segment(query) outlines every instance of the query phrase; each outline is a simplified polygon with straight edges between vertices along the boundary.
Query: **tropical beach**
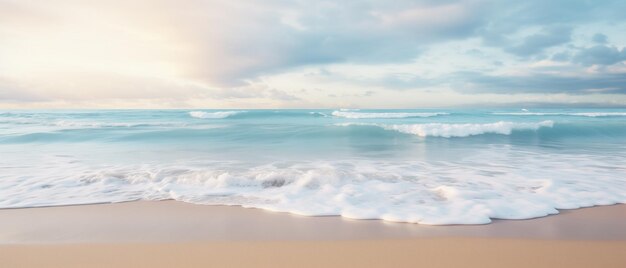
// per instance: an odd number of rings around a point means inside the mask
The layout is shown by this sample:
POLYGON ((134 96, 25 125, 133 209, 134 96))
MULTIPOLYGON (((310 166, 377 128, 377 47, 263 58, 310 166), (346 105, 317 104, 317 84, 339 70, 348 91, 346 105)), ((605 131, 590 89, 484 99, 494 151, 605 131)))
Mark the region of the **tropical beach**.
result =
POLYGON ((472 0, 352 0, 342 1, 320 0, 107 0, 0 0, 0 267, 595 267, 626 267, 626 67, 626 1, 540 0, 514 1, 472 0))
POLYGON ((331 110, 321 109, 311 110, 282 109, 278 110, 21 110, 1 112, 3 134, 0 138, 4 178, 0 182, 0 208, 18 208, 137 201, 175 200, 202 205, 233 205, 308 216, 340 216, 351 219, 370 219, 431 225, 470 224, 488 224, 494 219, 527 219, 556 214, 558 210, 626 203, 626 173, 625 110, 621 109, 536 109, 531 114, 508 109, 479 110, 475 109, 331 110))

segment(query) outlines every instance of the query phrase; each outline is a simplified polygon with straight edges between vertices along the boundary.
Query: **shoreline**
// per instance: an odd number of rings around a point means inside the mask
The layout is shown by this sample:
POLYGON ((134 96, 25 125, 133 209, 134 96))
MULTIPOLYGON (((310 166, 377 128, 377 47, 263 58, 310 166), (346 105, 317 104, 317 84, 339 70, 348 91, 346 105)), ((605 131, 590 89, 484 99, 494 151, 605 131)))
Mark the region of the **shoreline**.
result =
POLYGON ((287 213, 235 206, 213 205, 199 205, 170 200, 162 201, 138 201, 118 203, 14 209, 0 209, 0 244, 93 243, 131 242, 170 242, 282 240, 342 240, 395 239, 441 237, 483 237, 576 240, 626 240, 626 204, 621 204, 566 210, 562 210, 559 214, 524 220, 496 220, 486 225, 442 225, 438 226, 391 222, 379 220, 356 220, 335 216, 303 216, 287 213))
POLYGON ((295 267, 475 267, 625 267, 626 258, 626 205, 622 204, 561 211, 558 215, 526 220, 497 220, 487 225, 462 225, 432 226, 376 220, 351 220, 336 216, 311 217, 231 206, 196 205, 175 201, 137 201, 123 203, 0 210, 0 267, 295 267))

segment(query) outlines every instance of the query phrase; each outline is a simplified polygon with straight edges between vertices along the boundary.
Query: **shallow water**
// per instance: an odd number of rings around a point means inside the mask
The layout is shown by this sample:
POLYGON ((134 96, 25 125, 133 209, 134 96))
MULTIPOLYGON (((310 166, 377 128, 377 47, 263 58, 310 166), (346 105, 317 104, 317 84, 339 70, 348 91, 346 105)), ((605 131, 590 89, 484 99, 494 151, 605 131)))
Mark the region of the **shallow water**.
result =
POLYGON ((479 110, 345 110, 140 110, 0 111, 0 208, 6 208, 146 200, 174 199, 198 204, 229 204, 309 215, 338 215, 359 219, 378 219, 429 224, 487 224, 492 218, 525 219, 556 213, 560 209, 620 203, 626 203, 626 110, 613 109, 479 110))

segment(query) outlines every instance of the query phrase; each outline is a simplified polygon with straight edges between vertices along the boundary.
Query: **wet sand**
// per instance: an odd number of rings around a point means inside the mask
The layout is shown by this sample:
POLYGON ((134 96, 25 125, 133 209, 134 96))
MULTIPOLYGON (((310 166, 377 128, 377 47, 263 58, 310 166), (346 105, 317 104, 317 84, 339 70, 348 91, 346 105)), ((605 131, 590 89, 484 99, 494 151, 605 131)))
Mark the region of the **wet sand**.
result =
POLYGON ((134 202, 114 204, 0 210, 0 267, 244 267, 312 267, 329 266, 352 267, 620 267, 626 267, 626 210, 626 205, 606 206, 563 211, 558 215, 528 220, 496 220, 490 225, 436 226, 384 222, 377 220, 351 220, 338 217, 308 217, 237 207, 195 205, 172 201, 156 202, 134 202))

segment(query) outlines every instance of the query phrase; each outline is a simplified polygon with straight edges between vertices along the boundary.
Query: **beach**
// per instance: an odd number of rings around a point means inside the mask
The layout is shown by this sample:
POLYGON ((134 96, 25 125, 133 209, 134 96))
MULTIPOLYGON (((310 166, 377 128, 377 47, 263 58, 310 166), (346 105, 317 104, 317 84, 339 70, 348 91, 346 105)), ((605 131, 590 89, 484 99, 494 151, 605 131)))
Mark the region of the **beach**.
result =
POLYGON ((573 210, 562 210, 559 215, 526 220, 498 220, 486 225, 466 225, 432 226, 371 220, 351 220, 336 216, 322 217, 308 217, 233 206, 216 206, 196 205, 173 201, 140 201, 122 203, 36 208, 0 209, 0 267, 127 267, 320 267, 332 265, 342 267, 451 267, 479 265, 483 267, 624 267, 626 259, 626 205, 603 206, 573 210))
POLYGON ((36 1, 0 0, 0 268, 183 267, 309 267, 626 268, 626 1, 490 1, 475 0, 347 1, 277 0, 127 1, 36 1))
POLYGON ((626 170, 623 165, 626 153, 625 109, 543 109, 530 112, 513 109, 458 109, 408 109, 386 110, 367 109, 193 110, 130 110, 6 111, 0 115, 0 267, 422 267, 626 267, 626 170))

